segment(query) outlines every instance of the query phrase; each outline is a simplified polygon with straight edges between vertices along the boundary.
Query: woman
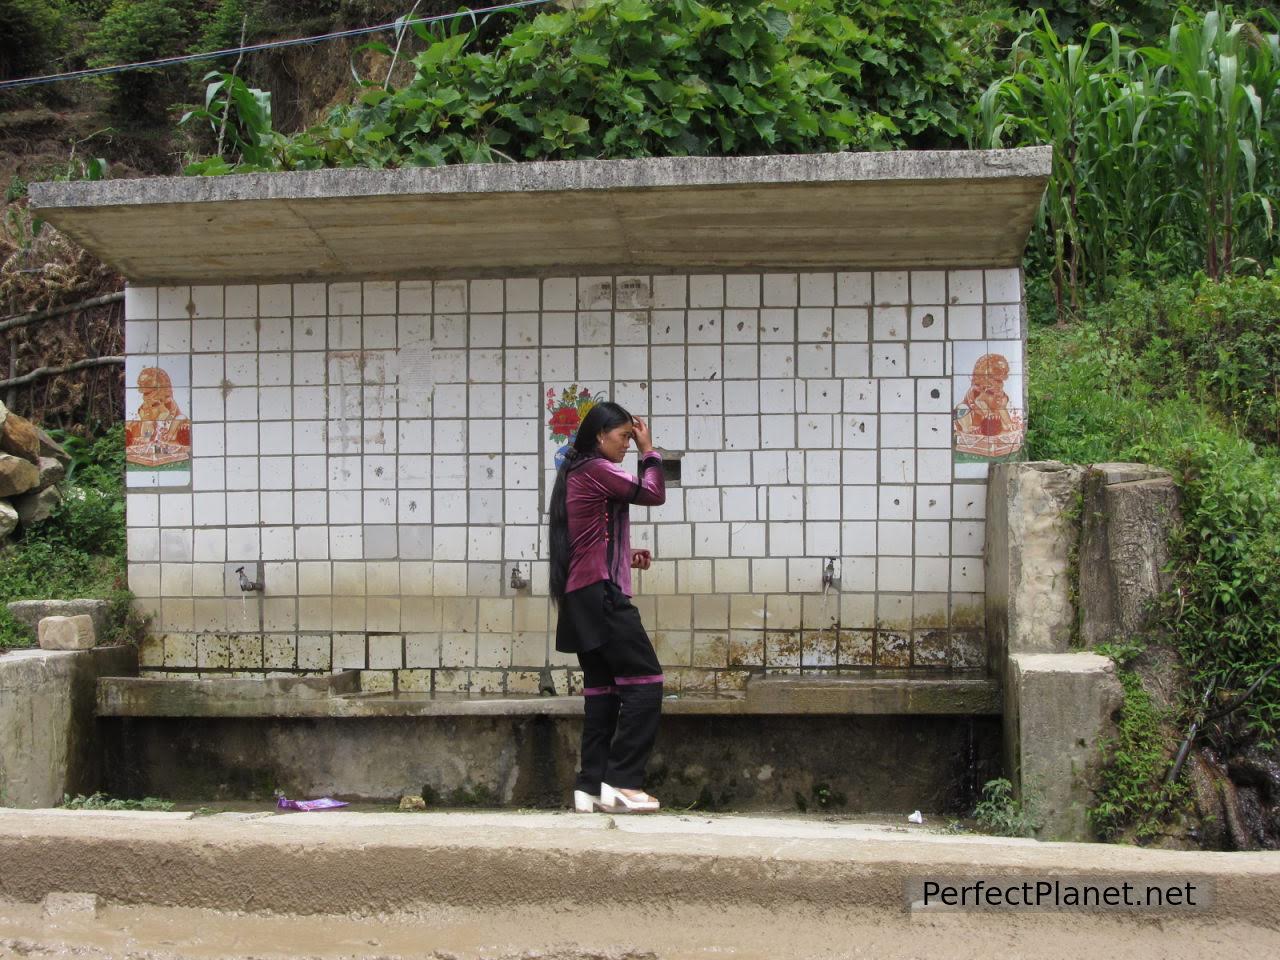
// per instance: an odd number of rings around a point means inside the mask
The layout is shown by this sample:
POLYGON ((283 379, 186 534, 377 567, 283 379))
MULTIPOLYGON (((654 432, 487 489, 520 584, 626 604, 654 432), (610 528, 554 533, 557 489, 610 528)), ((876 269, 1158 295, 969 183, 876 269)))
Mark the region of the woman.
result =
POLYGON ((550 507, 550 592, 559 609, 556 650, 576 653, 584 676, 584 719, 580 768, 573 803, 576 811, 653 812, 660 802, 642 791, 645 767, 656 737, 663 693, 663 672, 635 607, 631 602, 631 568, 648 568, 648 551, 630 550, 628 504, 659 505, 666 501, 660 454, 655 452, 647 425, 617 404, 607 401, 594 405, 583 419, 554 484, 550 507), (640 453, 639 478, 619 467, 633 437, 640 453))

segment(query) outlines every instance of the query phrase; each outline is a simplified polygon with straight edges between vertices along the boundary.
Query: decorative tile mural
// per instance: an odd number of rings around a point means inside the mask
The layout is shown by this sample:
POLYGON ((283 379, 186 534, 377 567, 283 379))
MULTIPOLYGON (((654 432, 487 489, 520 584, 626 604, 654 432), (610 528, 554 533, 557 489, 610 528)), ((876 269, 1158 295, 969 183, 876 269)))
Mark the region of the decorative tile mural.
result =
POLYGON ((955 446, 956 453, 991 460, 1005 458, 1021 449, 1024 430, 1022 410, 1011 406, 1010 396, 1004 390, 1010 371, 1009 361, 1000 353, 987 353, 976 359, 970 378, 970 384, 954 416, 955 446))
POLYGON ((170 374, 162 366, 145 366, 136 374, 135 391, 128 392, 135 405, 132 418, 126 420, 126 461, 130 486, 175 486, 190 483, 191 439, 191 424, 185 400, 188 390, 176 391, 170 374))

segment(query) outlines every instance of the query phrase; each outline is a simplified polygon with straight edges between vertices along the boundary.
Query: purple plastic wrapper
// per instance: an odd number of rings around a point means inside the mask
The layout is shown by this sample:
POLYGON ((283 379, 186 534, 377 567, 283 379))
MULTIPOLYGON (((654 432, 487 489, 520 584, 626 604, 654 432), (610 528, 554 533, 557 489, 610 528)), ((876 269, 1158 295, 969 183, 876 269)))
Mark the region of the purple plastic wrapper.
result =
POLYGON ((311 811, 333 809, 347 806, 348 802, 340 801, 327 797, 311 800, 291 800, 281 796, 277 799, 277 807, 282 810, 311 811))

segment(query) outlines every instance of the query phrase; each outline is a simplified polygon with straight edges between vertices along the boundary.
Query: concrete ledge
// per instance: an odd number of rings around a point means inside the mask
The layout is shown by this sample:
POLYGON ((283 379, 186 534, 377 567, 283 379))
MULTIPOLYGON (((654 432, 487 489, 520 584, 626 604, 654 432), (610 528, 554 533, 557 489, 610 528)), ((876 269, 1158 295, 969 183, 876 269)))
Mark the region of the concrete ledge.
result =
POLYGON ((384 913, 446 904, 493 910, 515 905, 584 903, 584 891, 608 888, 611 906, 754 905, 767 909, 790 907, 855 907, 900 914, 904 909, 904 884, 909 878, 1002 876, 1032 880, 1078 875, 1116 883, 1142 876, 1173 884, 1194 880, 1213 884, 1213 906, 1193 914, 1145 914, 1199 921, 1239 921, 1272 931, 1280 927, 1280 859, 1269 853, 1194 853, 941 835, 861 824, 710 816, 634 818, 553 814, 299 814, 248 819, 200 818, 185 822, 109 820, 0 811, 0 898, 33 903, 56 891, 96 894, 106 902, 301 914, 384 913))
POLYGON ((685 157, 485 164, 390 170, 346 169, 229 176, 32 184, 31 208, 136 283, 251 283, 316 278, 328 281, 466 276, 657 273, 672 271, 926 266, 1017 267, 1050 169, 1050 147, 1012 150, 839 153, 728 158, 685 157))
POLYGON ((102 762, 94 715, 94 691, 97 678, 103 674, 136 672, 136 647, 116 646, 74 651, 58 651, 35 649, 14 651, 0 657, 0 806, 41 807, 61 802, 64 794, 91 793, 98 788, 102 762))
MULTIPOLYGON (((472 697, 444 694, 361 694, 354 692, 355 672, 328 678, 252 680, 187 680, 122 677, 102 678, 97 685, 98 716, 127 717, 323 718, 581 716, 582 702, 579 696, 533 697, 472 697)), ((783 715, 998 715, 1002 709, 997 681, 981 675, 966 677, 813 677, 803 676, 752 678, 743 697, 671 698, 662 705, 665 714, 706 716, 783 715)))

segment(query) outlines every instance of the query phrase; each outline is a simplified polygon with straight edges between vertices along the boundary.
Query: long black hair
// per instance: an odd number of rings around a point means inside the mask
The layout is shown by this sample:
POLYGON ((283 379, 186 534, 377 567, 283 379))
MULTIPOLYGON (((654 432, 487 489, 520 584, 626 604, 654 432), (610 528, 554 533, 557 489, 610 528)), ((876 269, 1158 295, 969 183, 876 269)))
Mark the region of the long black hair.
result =
POLYGON ((633 416, 620 405, 610 401, 602 401, 592 407, 581 422, 574 440, 557 473, 550 504, 549 529, 550 533, 549 554, 550 559, 549 586, 550 595, 557 605, 563 599, 568 578, 570 544, 569 540, 567 506, 567 480, 570 470, 596 454, 599 434, 633 422, 633 416))

